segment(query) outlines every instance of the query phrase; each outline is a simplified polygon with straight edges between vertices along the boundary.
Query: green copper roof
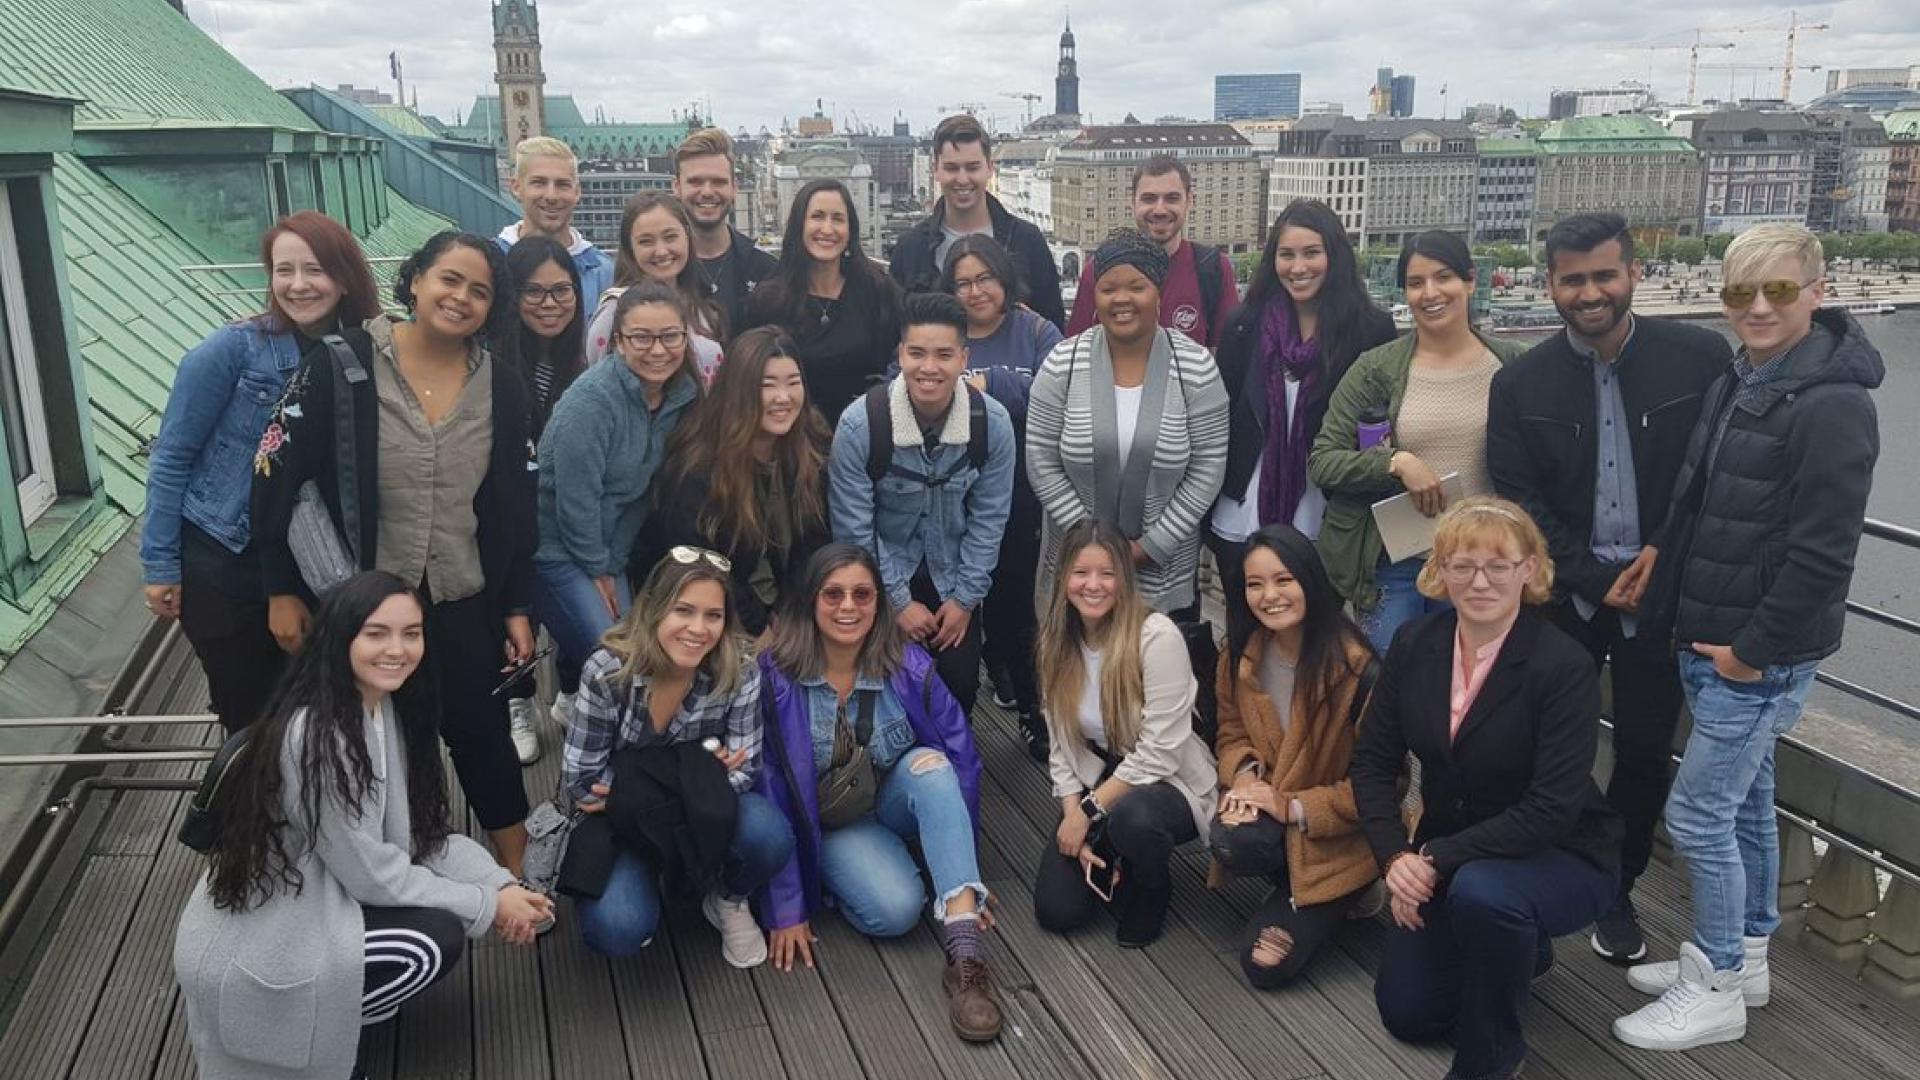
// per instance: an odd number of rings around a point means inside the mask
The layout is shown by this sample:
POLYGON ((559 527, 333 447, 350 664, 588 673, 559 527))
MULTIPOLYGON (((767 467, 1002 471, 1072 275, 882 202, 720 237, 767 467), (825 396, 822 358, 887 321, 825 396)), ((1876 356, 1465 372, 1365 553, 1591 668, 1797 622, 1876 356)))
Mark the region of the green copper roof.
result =
POLYGON ((1539 149, 1535 140, 1528 138, 1484 138, 1476 141, 1476 152, 1481 157, 1519 156, 1530 156, 1538 153, 1539 149))
POLYGON ((1920 140, 1920 110, 1906 110, 1888 114, 1882 122, 1890 140, 1911 141, 1920 140))
POLYGON ((1552 122, 1538 136, 1539 151, 1544 154, 1593 153, 1696 153, 1693 145, 1649 117, 1637 114, 1570 118, 1552 122))
MULTIPOLYGON (((545 98, 547 133, 565 142, 584 158, 604 156, 616 148, 643 154, 670 154, 685 137, 688 130, 685 124, 672 122, 592 123, 585 119, 574 99, 568 95, 550 95, 545 98)), ((471 111, 460 126, 447 129, 447 136, 494 145, 501 125, 498 95, 483 95, 475 98, 471 111)))
POLYGON ((302 130, 315 130, 314 123, 169 5, 159 0, 7 0, 0 4, 0 81, 34 90, 85 99, 75 114, 78 121, 156 117, 272 124, 302 130))
POLYGON ((439 138, 439 134, 431 128, 409 107, 398 105, 370 105, 365 108, 403 134, 424 139, 439 138))

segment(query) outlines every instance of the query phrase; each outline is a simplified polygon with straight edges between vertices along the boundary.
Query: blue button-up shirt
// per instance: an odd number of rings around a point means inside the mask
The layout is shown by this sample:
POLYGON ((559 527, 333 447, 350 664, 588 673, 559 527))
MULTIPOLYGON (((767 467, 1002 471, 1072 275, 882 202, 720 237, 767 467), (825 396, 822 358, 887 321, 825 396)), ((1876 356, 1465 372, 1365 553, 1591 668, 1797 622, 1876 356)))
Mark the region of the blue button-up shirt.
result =
MULTIPOLYGON (((1567 339, 1575 352, 1589 360, 1596 391, 1596 472, 1590 552, 1602 563, 1623 566, 1639 556, 1642 546, 1636 483, 1628 417, 1618 372, 1619 356, 1610 362, 1571 332, 1567 339)), ((1590 620, 1599 609, 1590 601, 1576 594, 1573 601, 1582 618, 1590 620)), ((1621 613, 1622 635, 1632 637, 1636 629, 1633 616, 1621 613)), ((1621 357, 1632 338, 1635 327, 1629 314, 1628 332, 1621 345, 1621 357)))

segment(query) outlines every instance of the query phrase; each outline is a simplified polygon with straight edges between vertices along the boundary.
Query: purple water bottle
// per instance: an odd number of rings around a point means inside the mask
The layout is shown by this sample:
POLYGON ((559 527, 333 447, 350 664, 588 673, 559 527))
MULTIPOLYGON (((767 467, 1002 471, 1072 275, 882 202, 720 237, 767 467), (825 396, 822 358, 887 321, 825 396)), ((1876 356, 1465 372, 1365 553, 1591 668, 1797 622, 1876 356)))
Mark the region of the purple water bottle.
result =
POLYGON ((1389 439, 1392 429, 1386 404, 1376 404, 1364 408, 1358 418, 1356 441, 1358 449, 1365 450, 1384 443, 1389 439))

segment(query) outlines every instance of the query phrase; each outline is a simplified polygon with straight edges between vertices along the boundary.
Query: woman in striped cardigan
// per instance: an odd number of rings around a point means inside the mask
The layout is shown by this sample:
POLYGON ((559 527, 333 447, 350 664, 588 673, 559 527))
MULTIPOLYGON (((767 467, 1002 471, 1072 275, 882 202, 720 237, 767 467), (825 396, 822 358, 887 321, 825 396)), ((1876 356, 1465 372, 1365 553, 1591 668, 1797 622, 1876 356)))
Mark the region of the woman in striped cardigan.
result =
POLYGON ((1171 613, 1195 606, 1201 523, 1223 483, 1228 442, 1228 400, 1209 351, 1180 332, 1158 327, 1160 288, 1169 262, 1163 248, 1135 229, 1116 230, 1093 255, 1097 325, 1055 347, 1034 378, 1030 392, 1027 433, 1028 475, 1045 515, 1037 597, 1051 597, 1061 535, 1076 522, 1092 516, 1114 523, 1129 540, 1143 598, 1155 610, 1171 613))

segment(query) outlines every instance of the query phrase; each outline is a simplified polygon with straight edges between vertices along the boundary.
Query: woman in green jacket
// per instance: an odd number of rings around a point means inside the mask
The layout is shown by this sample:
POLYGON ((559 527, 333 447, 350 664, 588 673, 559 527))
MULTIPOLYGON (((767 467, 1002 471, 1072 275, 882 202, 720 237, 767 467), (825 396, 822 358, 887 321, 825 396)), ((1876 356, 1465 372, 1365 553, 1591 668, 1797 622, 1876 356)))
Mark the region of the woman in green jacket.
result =
POLYGON ((1458 472, 1466 496, 1492 492, 1485 464, 1486 413, 1491 379, 1500 366, 1525 350, 1518 344, 1495 340, 1473 327, 1470 316, 1476 273, 1468 245, 1456 234, 1432 230, 1412 237, 1400 255, 1396 278, 1414 318, 1414 332, 1360 355, 1336 388, 1309 457, 1308 474, 1329 500, 1317 545, 1334 584, 1359 613, 1361 625, 1376 650, 1384 654, 1399 626, 1445 603, 1424 598, 1413 584, 1424 555, 1390 563, 1371 513, 1372 503, 1407 491, 1420 511, 1432 518, 1447 507, 1442 478, 1458 472))

